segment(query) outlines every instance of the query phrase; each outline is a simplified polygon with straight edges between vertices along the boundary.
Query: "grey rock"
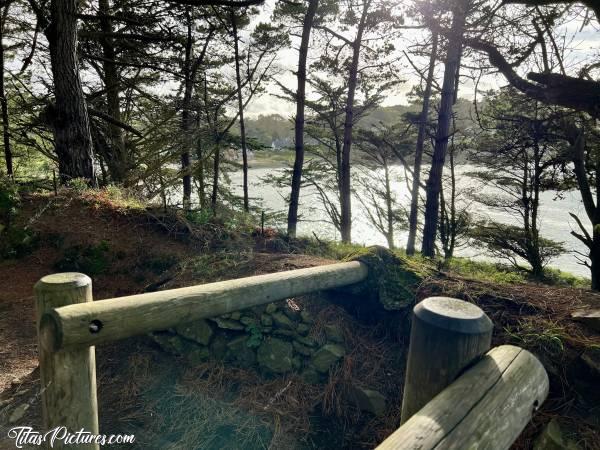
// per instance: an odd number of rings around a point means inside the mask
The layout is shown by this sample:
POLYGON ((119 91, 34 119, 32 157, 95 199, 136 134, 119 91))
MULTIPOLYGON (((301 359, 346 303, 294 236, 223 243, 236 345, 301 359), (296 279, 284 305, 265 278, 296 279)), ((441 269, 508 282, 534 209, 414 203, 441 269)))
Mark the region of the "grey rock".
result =
POLYGON ((295 328, 294 322, 293 322, 284 314, 280 312, 275 312, 272 316, 275 325, 280 328, 292 330, 295 328))
POLYGON ((366 389, 355 386, 351 386, 349 393, 349 399, 357 405, 360 410, 369 412, 377 416, 381 416, 385 414, 386 408, 386 398, 379 392, 374 390, 366 389))
POLYGON ((178 335, 163 333, 152 334, 153 339, 161 348, 165 352, 177 355, 183 355, 189 351, 196 347, 196 345, 190 341, 183 338, 178 335))
POLYGON ((232 320, 240 320, 241 314, 239 311, 233 311, 230 316, 232 320))
POLYGON ((312 364, 316 370, 322 373, 327 373, 333 365, 337 363, 344 355, 345 351, 343 347, 337 344, 326 344, 316 352, 313 356, 312 360, 312 364))
POLYGON ((233 362, 243 367, 250 367, 256 363, 256 355, 252 349, 248 345, 248 336, 241 336, 230 341, 227 345, 228 351, 227 350, 226 360, 233 362))
POLYGON ((248 316, 243 316, 240 318, 240 322, 247 327, 251 326, 255 326, 258 325, 258 321, 256 318, 248 316))
POLYGON ((213 329, 208 321, 203 319, 197 321, 181 325, 175 328, 176 332, 187 339, 197 342, 203 345, 209 345, 214 333, 213 329))
POLYGON ((317 371, 312 367, 308 367, 304 369, 300 375, 303 381, 308 384, 317 384, 321 382, 321 376, 318 371, 317 371))
POLYGON ((310 326, 304 323, 300 323, 297 327, 297 329, 298 333, 304 336, 307 336, 310 330, 310 326))
POLYGON ((548 424, 536 440, 533 447, 533 450, 581 450, 580 446, 573 441, 569 440, 565 437, 557 420, 553 419, 548 424))
POLYGON ((297 333, 296 332, 292 330, 280 329, 275 329, 273 332, 274 335, 281 336, 283 336, 294 339, 297 335, 297 333))
POLYGON ((301 344, 296 341, 295 340, 292 344, 295 351, 300 354, 306 356, 311 356, 314 352, 314 350, 309 347, 306 346, 301 344))
POLYGON ((305 346, 310 347, 316 347, 317 343, 313 338, 308 337, 296 336, 295 341, 305 346))
POLYGON ((206 361, 210 358, 210 353, 208 347, 199 347, 189 352, 188 352, 186 356, 188 361, 192 364, 195 365, 202 363, 206 361))
POLYGON ((265 310, 267 314, 272 314, 278 310, 277 305, 276 305, 273 303, 269 303, 266 308, 266 310, 265 310))
POLYGON ((294 356, 292 359, 292 365, 293 369, 297 371, 301 369, 302 367, 302 359, 298 356, 294 356))
POLYGON ((269 315, 265 314, 261 315, 261 324, 267 327, 268 327, 272 326, 273 322, 273 320, 269 315))
POLYGON ((308 324, 312 324, 314 323, 314 319, 311 313, 306 310, 302 310, 300 313, 300 318, 301 316, 302 321, 308 324))
POLYGON ((258 349, 257 354, 257 361, 260 366, 270 372, 277 373, 285 373, 292 370, 293 347, 290 343, 280 339, 274 338, 270 338, 263 342, 258 349))
POLYGON ((337 326, 335 325, 326 325, 324 328, 326 335, 328 341, 336 343, 344 343, 344 338, 342 330, 337 326))
POLYGON ((214 338, 210 348, 210 352, 215 358, 220 360, 224 359, 227 353, 229 340, 223 334, 219 334, 214 338))
POLYGON ((216 324, 219 328, 237 331, 241 331, 245 329, 244 325, 237 321, 232 319, 224 319, 217 317, 218 318, 210 319, 217 323, 216 324))

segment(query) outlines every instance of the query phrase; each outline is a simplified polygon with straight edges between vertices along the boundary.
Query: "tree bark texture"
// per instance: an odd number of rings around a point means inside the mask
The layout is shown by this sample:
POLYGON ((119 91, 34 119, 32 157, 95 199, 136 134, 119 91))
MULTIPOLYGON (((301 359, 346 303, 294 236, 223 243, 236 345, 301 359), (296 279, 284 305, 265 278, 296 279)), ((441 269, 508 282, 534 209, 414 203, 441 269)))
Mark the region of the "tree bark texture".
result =
POLYGON ((433 257, 435 253, 435 243, 438 229, 439 215, 439 204, 443 170, 447 148, 456 90, 458 70, 462 49, 462 41, 468 5, 464 0, 457 4, 453 14, 451 32, 448 38, 448 46, 445 64, 444 81, 443 81, 441 101, 439 109, 437 130, 431 168, 426 187, 425 221, 424 225, 422 247, 421 251, 424 256, 433 257))
POLYGON ((46 35, 48 39, 55 94, 55 104, 50 112, 54 131, 55 147, 59 162, 59 172, 61 181, 65 183, 75 178, 85 178, 92 186, 96 184, 93 149, 87 108, 78 71, 77 52, 77 20, 76 16, 78 2, 74 0, 52 0, 50 24, 46 30, 46 35))
POLYGON ((416 146, 411 195, 411 204, 409 216, 409 232, 407 242, 406 251, 407 255, 414 255, 417 230, 418 226, 418 212, 419 198, 421 169, 424 147, 427 131, 430 101, 436 60, 437 58, 438 34, 434 33, 432 39, 432 46, 425 88, 423 95, 423 103, 419 121, 419 127, 416 146))
POLYGON ((306 82, 307 59, 310 37, 311 32, 318 5, 318 0, 309 0, 308 8, 304 18, 300 49, 297 76, 298 83, 296 97, 295 138, 295 157, 292 176, 290 201, 288 213, 288 217, 287 232, 290 237, 295 237, 297 229, 299 200, 304 159, 304 138, 305 116, 306 82))

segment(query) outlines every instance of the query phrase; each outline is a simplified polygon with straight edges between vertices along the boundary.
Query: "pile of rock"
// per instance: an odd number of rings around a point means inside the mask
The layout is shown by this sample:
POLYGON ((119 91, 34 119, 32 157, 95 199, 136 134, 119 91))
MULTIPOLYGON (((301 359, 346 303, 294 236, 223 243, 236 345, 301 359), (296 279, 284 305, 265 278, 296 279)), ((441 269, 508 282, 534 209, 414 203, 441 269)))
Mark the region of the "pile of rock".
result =
POLYGON ((167 352, 187 358, 192 364, 202 362, 212 358, 245 368, 254 367, 268 375, 274 375, 292 372, 299 373, 306 382, 315 383, 325 381, 330 370, 342 359, 346 352, 342 331, 336 325, 328 325, 324 328, 326 339, 320 343, 311 336, 314 323, 312 315, 306 310, 286 301, 276 304, 274 303, 205 320, 199 320, 178 326, 174 329, 152 334, 153 339, 167 352))

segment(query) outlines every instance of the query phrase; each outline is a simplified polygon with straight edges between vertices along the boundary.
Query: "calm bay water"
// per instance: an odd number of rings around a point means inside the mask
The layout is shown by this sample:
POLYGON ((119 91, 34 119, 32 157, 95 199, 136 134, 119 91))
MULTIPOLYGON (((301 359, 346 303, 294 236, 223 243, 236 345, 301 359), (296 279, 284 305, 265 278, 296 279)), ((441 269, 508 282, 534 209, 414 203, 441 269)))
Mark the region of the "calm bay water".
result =
MULTIPOLYGON (((586 254, 586 247, 578 240, 570 234, 571 230, 578 230, 575 221, 569 216, 570 212, 577 214, 590 230, 592 226, 587 219, 578 192, 563 193, 559 199, 555 192, 549 191, 541 193, 540 230, 543 237, 562 242, 569 252, 553 260, 549 266, 581 276, 589 277, 589 270, 580 264, 572 251, 576 250, 586 254)), ((298 234, 311 236, 314 232, 319 238, 340 239, 339 234, 331 224, 327 222, 327 216, 314 189, 304 189, 301 196, 300 212, 302 219, 298 226, 298 234)), ((289 195, 288 189, 281 190, 261 180, 265 177, 280 172, 282 168, 249 168, 250 191, 251 203, 270 211, 288 212, 284 196, 289 195)), ((373 226, 358 199, 353 198, 353 209, 352 240, 356 243, 367 245, 386 245, 386 240, 373 226)), ((464 201, 470 213, 482 218, 487 218, 506 223, 516 223, 515 219, 503 212, 488 208, 478 203, 467 200, 465 195, 464 201)), ((458 189, 474 189, 494 196, 495 191, 465 174, 476 169, 473 165, 462 165, 457 168, 457 179, 458 189)), ((408 209, 410 204, 409 192, 404 174, 399 169, 395 171, 392 188, 399 203, 408 209)), ((457 256, 464 256, 488 260, 492 259, 479 249, 464 247, 456 252, 457 256)), ((232 186, 235 194, 242 195, 242 182, 241 173, 231 173, 232 186)), ((407 239, 407 231, 398 231, 395 238, 397 247, 404 247, 407 239)), ((285 228, 285 222, 276 222, 272 220, 267 222, 268 226, 285 228)))

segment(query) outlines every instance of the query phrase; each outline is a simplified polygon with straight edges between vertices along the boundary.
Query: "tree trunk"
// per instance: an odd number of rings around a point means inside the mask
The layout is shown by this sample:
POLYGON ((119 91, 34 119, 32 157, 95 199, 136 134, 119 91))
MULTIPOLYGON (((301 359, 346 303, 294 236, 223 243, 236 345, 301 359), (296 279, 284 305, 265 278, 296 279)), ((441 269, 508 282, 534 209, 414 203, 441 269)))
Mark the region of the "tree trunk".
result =
POLYGON ((220 147, 218 141, 215 145, 214 153, 213 170, 213 180, 211 200, 211 205, 213 212, 216 217, 217 209, 218 187, 219 180, 220 160, 220 147))
POLYGON ((365 0, 360 21, 358 25, 356 38, 353 43, 353 51, 352 58, 349 70, 348 83, 348 92, 345 112, 344 131, 341 166, 341 180, 340 203, 341 220, 340 227, 342 242, 347 243, 351 243, 351 168, 350 159, 352 142, 354 102, 358 78, 358 70, 363 33, 365 28, 367 15, 372 0, 365 0))
POLYGON ((457 4, 453 14, 453 21, 448 43, 442 92, 432 164, 427 183, 426 190, 425 222, 424 226, 422 247, 421 251, 424 256, 433 257, 435 253, 435 243, 437 234, 439 215, 439 197, 442 180, 442 176, 449 136, 453 105, 455 99, 456 83, 462 48, 462 40, 466 18, 467 2, 464 0, 457 4))
POLYGON ((191 115, 190 111, 193 86, 193 81, 191 75, 191 62, 193 41, 192 32, 192 20, 189 6, 186 10, 187 24, 187 36, 185 49, 184 72, 184 94, 182 106, 182 121, 181 123, 183 148, 181 156, 183 191, 183 207, 187 212, 191 207, 191 194, 192 192, 190 150, 191 144, 191 115))
MULTIPOLYGON (((456 179, 454 155, 455 150, 454 143, 454 139, 453 139, 450 151, 450 178, 451 188, 449 224, 449 241, 448 250, 444 256, 446 260, 451 259, 453 256, 458 231, 457 227, 456 206, 456 179)), ((453 129, 455 133, 456 130, 453 119, 453 129)))
POLYGON ((240 70, 239 40, 237 26, 237 20, 235 14, 235 10, 231 8, 230 13, 232 27, 232 31, 234 42, 234 50, 236 77, 240 131, 243 165, 243 193, 244 211, 249 212, 248 179, 248 163, 246 137, 244 114, 244 107, 242 95, 242 86, 240 70))
MULTIPOLYGON (((198 162, 197 170, 198 192, 199 201, 200 207, 203 211, 206 205, 206 193, 205 182, 204 161, 203 148, 201 135, 199 132, 197 139, 196 153, 198 162)), ((197 123, 198 130, 200 130, 200 113, 198 112, 197 123)))
POLYGON ((600 223, 598 223, 593 226, 593 239, 589 254, 591 263, 590 267, 591 273, 591 289, 595 291, 600 291, 600 231, 597 230, 600 226, 600 223))
MULTIPOLYGON (((113 27, 110 17, 111 13, 109 0, 98 0, 98 4, 100 20, 100 27, 103 35, 100 39, 100 43, 102 47, 103 55, 104 84, 106 91, 107 114, 117 122, 121 122, 121 116, 119 96, 120 90, 120 81, 117 66, 114 61, 116 60, 116 54, 113 40, 110 36, 113 32, 113 27)), ((122 128, 112 123, 108 123, 107 127, 110 146, 107 150, 106 160, 112 180, 116 182, 123 182, 130 167, 125 147, 125 142, 122 128)))
POLYGON ((304 18, 300 49, 297 76, 298 84, 296 98, 295 137, 295 158, 292 177, 290 201, 288 213, 288 217, 287 232, 290 237, 296 237, 299 201, 304 158, 304 137, 305 115, 306 75, 307 59, 310 36, 318 4, 318 0, 309 0, 308 8, 304 18))
POLYGON ((540 181, 542 169, 541 162, 542 152, 539 145, 540 135, 539 125, 541 125, 537 115, 537 101, 536 104, 536 120, 534 124, 534 137, 533 148, 534 152, 533 167, 532 191, 531 210, 531 230, 532 264, 534 278, 542 278, 544 274, 544 268, 542 262, 540 243, 538 219, 539 209, 540 181))
POLYGON ((3 131, 4 154, 5 158, 7 174, 9 176, 13 176, 13 169, 12 152, 10 142, 9 120, 8 109, 8 103, 5 90, 4 79, 5 60, 4 55, 4 45, 3 41, 5 24, 8 15, 8 11, 10 7, 10 3, 7 3, 1 11, 0 22, 0 103, 2 119, 3 131))
POLYGON ((411 205, 409 217, 409 231, 406 249, 407 255, 414 255, 415 251, 415 245, 418 222, 418 209, 422 160, 427 130, 428 119, 430 100, 433 82, 435 65, 437 57, 438 38, 438 34, 434 33, 432 37, 432 46, 424 94, 423 95, 423 103, 420 118, 416 147, 413 175, 411 197, 411 205))
POLYGON ((384 174, 385 178, 386 200, 386 212, 387 230, 386 237, 388 244, 388 249, 393 250, 395 246, 394 241, 394 234, 393 213, 392 196, 391 183, 389 169, 389 165, 387 159, 384 162, 384 174))
POLYGON ((49 111, 54 130, 55 147, 59 162, 59 172, 61 181, 65 183, 75 178, 86 178, 90 184, 95 185, 96 181, 94 165, 94 156, 87 109, 79 75, 77 60, 77 0, 51 0, 51 19, 46 31, 49 47, 51 66, 53 76, 55 95, 55 104, 53 110, 49 111))
POLYGON ((572 158, 574 173, 586 214, 592 225, 592 236, 585 232, 583 225, 578 221, 583 235, 572 231, 571 233, 585 244, 589 250, 591 277, 591 288, 596 291, 600 291, 600 210, 597 206, 598 197, 600 193, 598 190, 599 177, 596 176, 596 202, 594 199, 587 174, 585 148, 586 147, 585 130, 584 128, 579 129, 574 125, 564 127, 568 140, 571 145, 571 149, 570 153, 572 158))

